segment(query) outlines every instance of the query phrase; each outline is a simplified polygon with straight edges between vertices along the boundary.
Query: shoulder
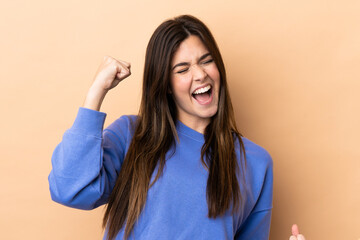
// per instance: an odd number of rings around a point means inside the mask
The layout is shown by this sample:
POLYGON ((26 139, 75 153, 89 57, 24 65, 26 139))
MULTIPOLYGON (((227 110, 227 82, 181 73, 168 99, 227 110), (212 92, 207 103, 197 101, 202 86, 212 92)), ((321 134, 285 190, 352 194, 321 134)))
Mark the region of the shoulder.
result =
POLYGON ((265 169, 271 166, 272 168, 273 162, 272 158, 269 152, 263 147, 259 145, 245 137, 241 137, 241 139, 244 145, 247 162, 249 162, 249 164, 253 164, 257 166, 258 170, 262 165, 265 169))
POLYGON ((273 165, 273 161, 271 156, 267 150, 261 146, 242 136, 242 140, 244 144, 246 160, 245 161, 245 174, 247 180, 254 192, 253 191, 254 196, 260 194, 264 184, 272 185, 273 165))
POLYGON ((266 165, 272 165, 273 162, 270 153, 263 147, 257 144, 245 137, 241 137, 242 140, 244 144, 245 149, 246 157, 248 157, 255 161, 259 162, 266 165))

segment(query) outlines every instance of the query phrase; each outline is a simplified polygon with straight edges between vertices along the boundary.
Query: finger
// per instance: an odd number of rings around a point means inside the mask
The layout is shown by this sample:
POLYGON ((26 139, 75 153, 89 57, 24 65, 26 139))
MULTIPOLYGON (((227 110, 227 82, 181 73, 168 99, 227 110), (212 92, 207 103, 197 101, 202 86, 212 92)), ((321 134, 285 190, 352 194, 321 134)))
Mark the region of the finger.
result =
POLYGON ((124 65, 118 64, 121 66, 117 66, 117 72, 116 77, 120 79, 122 79, 130 75, 131 74, 130 69, 123 66, 124 65))
POLYGON ((130 67, 131 67, 129 62, 128 64, 127 62, 127 65, 125 65, 122 63, 120 63, 122 67, 121 71, 126 75, 130 75, 131 74, 130 67))
POLYGON ((297 225, 295 224, 293 224, 292 227, 292 235, 297 236, 299 233, 299 229, 297 225))
POLYGON ((132 65, 128 62, 120 60, 118 60, 121 64, 127 68, 130 68, 131 66, 132 65))
POLYGON ((297 238, 296 237, 292 235, 293 236, 290 236, 289 240, 297 240, 297 238))
POLYGON ((119 73, 115 76, 120 80, 122 80, 131 75, 131 73, 129 72, 125 72, 123 71, 119 73))
POLYGON ((128 71, 130 71, 131 64, 126 62, 120 61, 118 61, 118 65, 122 68, 128 71))
POLYGON ((305 240, 305 238, 302 234, 298 234, 297 237, 298 240, 305 240))
POLYGON ((132 65, 128 62, 120 60, 118 60, 110 56, 107 55, 103 57, 103 61, 109 63, 113 62, 118 63, 127 68, 130 68, 131 66, 132 65))

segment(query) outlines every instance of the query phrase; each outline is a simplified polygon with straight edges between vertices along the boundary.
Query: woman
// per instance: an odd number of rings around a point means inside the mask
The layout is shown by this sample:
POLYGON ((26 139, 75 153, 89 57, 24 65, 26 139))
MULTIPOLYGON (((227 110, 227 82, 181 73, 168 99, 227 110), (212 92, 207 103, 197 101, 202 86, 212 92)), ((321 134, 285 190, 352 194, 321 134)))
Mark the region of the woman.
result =
POLYGON ((272 160, 266 150, 240 135, 237 130, 227 85, 224 65, 220 53, 213 37, 207 27, 199 20, 191 16, 185 15, 164 22, 156 29, 149 42, 146 54, 141 105, 138 116, 122 116, 104 130, 103 125, 106 114, 100 111, 101 104, 108 91, 113 88, 130 75, 130 64, 110 57, 105 57, 97 72, 93 83, 72 127, 64 133, 62 142, 55 149, 52 159, 53 168, 49 176, 50 191, 53 200, 67 206, 83 209, 92 209, 107 203, 107 207, 103 221, 105 232, 104 239, 268 239, 272 205, 272 160))

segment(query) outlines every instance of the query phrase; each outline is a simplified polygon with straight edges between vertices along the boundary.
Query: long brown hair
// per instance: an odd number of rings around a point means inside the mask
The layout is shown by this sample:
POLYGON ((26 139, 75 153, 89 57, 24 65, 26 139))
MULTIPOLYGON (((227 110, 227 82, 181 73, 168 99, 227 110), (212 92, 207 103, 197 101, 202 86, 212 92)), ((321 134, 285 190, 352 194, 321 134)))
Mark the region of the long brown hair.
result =
MULTIPOLYGON (((148 190, 162 174, 165 163, 165 156, 172 145, 176 146, 177 133, 176 129, 177 113, 176 106, 172 97, 169 93, 170 85, 171 61, 181 42, 191 35, 197 35, 207 47, 217 66, 220 74, 220 86, 218 111, 212 118, 204 133, 205 142, 202 148, 201 157, 202 162, 209 172, 207 187, 208 218, 215 218, 222 215, 232 206, 232 212, 238 211, 243 202, 237 177, 239 170, 235 150, 235 142, 239 140, 241 155, 245 164, 245 150, 240 134, 237 130, 227 84, 224 64, 216 43, 209 29, 197 18, 187 15, 183 15, 163 22, 154 32, 147 46, 143 80, 142 99, 133 137, 119 174, 114 188, 111 194, 103 220, 103 226, 108 228, 107 240, 114 239, 125 223, 125 240, 129 237, 136 221, 140 215, 145 204, 148 190), (150 183, 151 177, 157 164, 159 167, 155 179, 150 183)), ((239 182, 244 181, 243 174, 239 182)))

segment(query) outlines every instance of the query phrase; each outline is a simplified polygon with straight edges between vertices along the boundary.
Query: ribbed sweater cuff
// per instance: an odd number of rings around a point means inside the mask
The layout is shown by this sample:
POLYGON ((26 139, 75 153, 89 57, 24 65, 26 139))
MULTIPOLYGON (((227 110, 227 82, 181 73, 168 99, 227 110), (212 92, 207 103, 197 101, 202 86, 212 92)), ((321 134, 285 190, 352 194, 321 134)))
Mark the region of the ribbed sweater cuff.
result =
POLYGON ((76 118, 72 127, 72 130, 85 135, 90 135, 95 136, 101 138, 102 136, 102 132, 106 116, 106 113, 97 111, 91 109, 80 107, 79 108, 78 113, 76 118))

